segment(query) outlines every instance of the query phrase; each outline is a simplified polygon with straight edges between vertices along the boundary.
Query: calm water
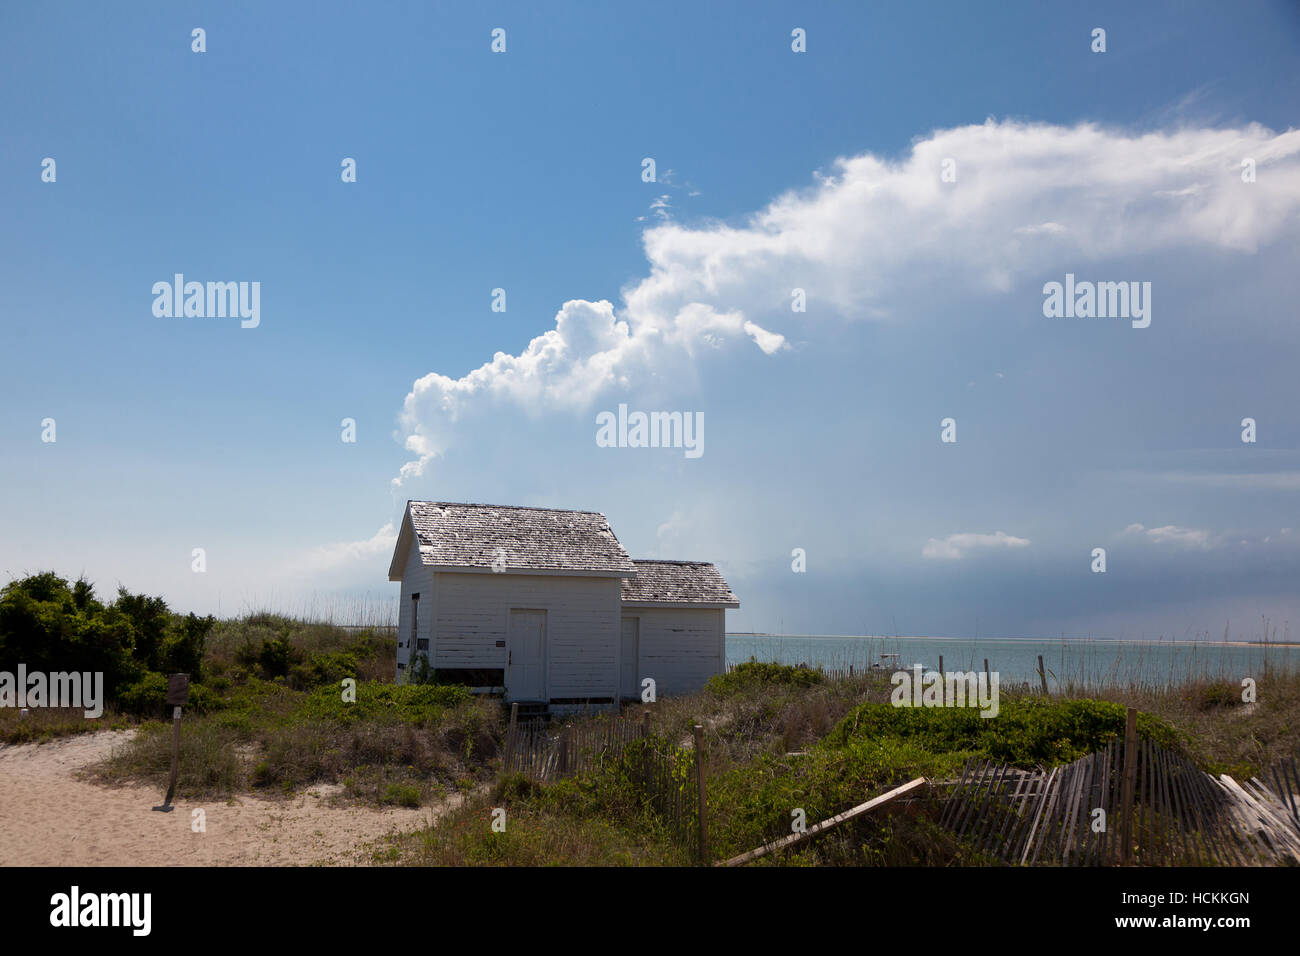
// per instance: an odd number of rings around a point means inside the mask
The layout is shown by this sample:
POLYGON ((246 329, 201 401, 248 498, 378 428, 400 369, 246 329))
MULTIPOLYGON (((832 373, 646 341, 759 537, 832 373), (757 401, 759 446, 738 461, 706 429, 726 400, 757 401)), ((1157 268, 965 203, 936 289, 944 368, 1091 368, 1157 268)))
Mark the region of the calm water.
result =
MULTIPOLYGON (((791 664, 859 669, 881 661, 881 654, 898 654, 896 666, 905 669, 918 662, 928 669, 937 668, 942 654, 945 670, 981 670, 986 657, 991 670, 1000 672, 1002 682, 1037 681, 1037 656, 1042 654, 1050 681, 1149 683, 1177 682, 1190 677, 1221 677, 1235 680, 1258 675, 1266 664, 1277 670, 1300 671, 1300 648, 1272 645, 1241 646, 1192 642, 918 638, 791 635, 726 635, 726 658, 730 665, 750 659, 791 664)), ((890 671, 896 665, 885 660, 890 671)))

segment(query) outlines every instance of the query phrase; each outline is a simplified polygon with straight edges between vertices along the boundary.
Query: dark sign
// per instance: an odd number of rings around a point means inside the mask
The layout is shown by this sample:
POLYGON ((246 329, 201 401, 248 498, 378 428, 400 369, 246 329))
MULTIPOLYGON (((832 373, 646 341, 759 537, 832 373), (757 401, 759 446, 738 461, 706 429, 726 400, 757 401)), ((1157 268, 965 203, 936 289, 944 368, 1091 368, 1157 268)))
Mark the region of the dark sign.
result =
POLYGON ((166 706, 183 706, 187 702, 189 690, 189 674, 173 674, 168 676, 168 687, 166 701, 166 706))

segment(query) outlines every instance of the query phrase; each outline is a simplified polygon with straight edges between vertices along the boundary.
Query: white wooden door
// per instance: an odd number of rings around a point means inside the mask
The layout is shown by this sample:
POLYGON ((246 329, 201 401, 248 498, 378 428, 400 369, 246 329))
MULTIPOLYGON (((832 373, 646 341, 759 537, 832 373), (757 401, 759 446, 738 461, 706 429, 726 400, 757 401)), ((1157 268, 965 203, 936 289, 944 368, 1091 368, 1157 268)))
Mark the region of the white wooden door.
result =
POLYGON ((545 700, 545 650, 546 612, 537 610, 521 610, 511 609, 509 617, 509 625, 507 637, 507 663, 506 682, 507 700, 545 700))
POLYGON ((636 697, 640 695, 639 679, 639 617, 622 617, 621 655, 621 673, 620 690, 621 696, 627 698, 636 697))

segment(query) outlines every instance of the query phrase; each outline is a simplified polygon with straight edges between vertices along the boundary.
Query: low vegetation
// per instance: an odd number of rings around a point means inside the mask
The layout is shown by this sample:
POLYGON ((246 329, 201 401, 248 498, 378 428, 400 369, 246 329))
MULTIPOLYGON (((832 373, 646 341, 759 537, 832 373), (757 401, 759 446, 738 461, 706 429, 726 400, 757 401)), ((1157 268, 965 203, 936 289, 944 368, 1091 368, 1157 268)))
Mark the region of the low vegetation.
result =
POLYGON ((1215 678, 1196 678, 1162 689, 1131 689, 1119 684, 1107 687, 1100 693, 1118 705, 1136 707, 1141 713, 1157 715, 1179 730, 1187 752, 1206 770, 1216 774, 1226 773, 1239 780, 1262 775, 1278 760, 1300 754, 1300 674, 1266 667, 1256 677, 1256 702, 1244 702, 1242 686, 1215 678))
POLYGON ((226 621, 172 613, 162 600, 121 590, 113 603, 101 602, 84 579, 73 584, 49 572, 14 581, 0 592, 0 661, 22 661, 30 671, 103 670, 108 704, 100 719, 86 719, 82 710, 37 707, 22 715, 14 708, 0 708, 0 743, 24 743, 92 730, 138 728, 134 737, 94 772, 103 780, 143 782, 165 789, 170 769, 172 729, 166 715, 167 672, 189 672, 192 681, 182 726, 178 798, 226 796, 242 791, 284 796, 311 785, 334 785, 343 797, 379 805, 411 806, 438 799, 450 790, 470 788, 489 778, 504 733, 499 702, 473 698, 462 686, 394 686, 395 642, 384 630, 358 630, 261 612, 226 621), (344 698, 344 680, 355 681, 355 692, 344 698))
MULTIPOLYGON (((891 685, 879 672, 834 679, 801 668, 742 665, 698 694, 653 704, 653 743, 690 747, 692 725, 703 724, 711 859, 725 859, 790 833, 791 813, 799 810, 810 825, 921 775, 939 780, 956 776, 968 758, 1004 761, 1023 768, 1064 764, 1123 736, 1126 703, 1085 698, 1045 698, 1022 691, 1003 694, 998 718, 981 718, 976 710, 955 708, 895 708, 888 703, 891 685)), ((599 771, 545 785, 514 774, 501 780, 492 792, 472 798, 427 830, 395 840, 379 859, 418 865, 496 865, 690 864, 693 854, 636 783, 635 758, 626 755, 599 771), (506 831, 494 832, 489 825, 493 809, 506 810, 506 831)), ((970 865, 993 864, 938 827, 935 798, 922 792, 884 812, 865 816, 794 849, 765 858, 758 865, 970 865)), ((1204 739, 1192 737, 1200 709, 1174 690, 1139 715, 1138 735, 1205 762, 1204 739)), ((1281 706, 1300 685, 1300 676, 1270 676, 1265 689, 1281 706)))
POLYGON ((7 744, 44 743, 63 737, 106 730, 126 730, 138 722, 133 718, 123 714, 108 706, 98 719, 86 719, 84 709, 46 707, 30 709, 28 715, 22 716, 14 707, 0 708, 0 746, 7 744))
MULTIPOLYGON (((677 754, 677 768, 693 768, 694 726, 702 725, 709 814, 709 857, 723 859, 789 833, 794 811, 813 824, 916 777, 953 778, 969 758, 1003 761, 1025 768, 1068 763, 1122 736, 1126 705, 1139 708, 1139 735, 1186 755, 1207 770, 1240 778, 1260 775, 1277 759, 1300 752, 1300 675, 1265 670, 1258 678, 1257 702, 1244 702, 1239 686, 1202 677, 1169 687, 1070 685, 1049 697, 1003 685, 996 719, 971 708, 897 708, 890 705, 890 677, 879 670, 832 677, 814 669, 751 661, 713 678, 696 694, 628 707, 631 718, 649 710, 651 736, 595 770, 550 784, 499 772, 506 729, 502 704, 448 684, 392 684, 395 648, 389 631, 352 629, 260 612, 227 622, 172 613, 161 600, 120 590, 112 602, 100 601, 89 584, 42 573, 12 583, 0 591, 0 661, 23 660, 31 670, 104 669, 111 699, 101 719, 88 720, 78 711, 38 708, 21 720, 12 708, 0 709, 0 742, 21 743, 96 729, 137 727, 134 738, 94 771, 100 779, 165 786, 170 766, 171 724, 164 719, 165 673, 181 669, 194 677, 182 727, 180 798, 225 797, 243 792, 281 796, 324 785, 341 798, 378 806, 413 807, 461 794, 436 825, 392 840, 375 858, 382 862, 444 865, 687 865, 695 860, 680 819, 670 821, 641 786, 640 753, 653 748, 677 754), (506 810, 505 831, 491 829, 492 811, 506 810)), ((966 865, 991 863, 937 827, 934 797, 920 790, 903 801, 762 861, 758 865, 966 865)), ((680 786, 695 786, 684 769, 680 786)))
MULTIPOLYGON (((323 685, 310 691, 292 689, 284 682, 250 676, 229 687, 205 711, 183 721, 181 771, 177 792, 184 796, 227 796, 238 791, 291 794, 308 785, 338 784, 346 796, 376 804, 416 805, 442 796, 446 791, 487 779, 503 733, 499 702, 473 698, 463 687, 403 686, 365 681, 356 683, 356 702, 345 701, 339 686, 323 685)), ((170 765, 171 724, 151 720, 142 724, 133 740, 114 754, 98 772, 106 780, 144 780, 165 787, 170 765)))
POLYGON ((50 571, 11 581, 0 590, 0 660, 13 667, 22 662, 29 672, 98 672, 104 674, 104 698, 124 712, 139 714, 162 709, 166 687, 166 672, 186 672, 201 682, 207 636, 215 624, 215 618, 173 614, 161 598, 131 593, 120 586, 115 601, 105 602, 96 597, 93 586, 84 579, 71 583, 50 571))

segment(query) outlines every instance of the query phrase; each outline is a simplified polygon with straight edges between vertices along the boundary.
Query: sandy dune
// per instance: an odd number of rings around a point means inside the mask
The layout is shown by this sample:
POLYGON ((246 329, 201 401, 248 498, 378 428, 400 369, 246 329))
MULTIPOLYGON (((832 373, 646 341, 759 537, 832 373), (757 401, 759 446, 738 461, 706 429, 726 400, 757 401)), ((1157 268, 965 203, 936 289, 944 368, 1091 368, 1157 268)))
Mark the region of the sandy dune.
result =
POLYGON ((63 739, 52 743, 0 747, 0 866, 182 865, 353 865, 370 863, 373 844, 391 832, 411 830, 426 825, 446 807, 409 809, 399 808, 329 807, 327 797, 338 788, 317 787, 284 802, 247 796, 176 803, 173 813, 152 812, 150 807, 162 803, 162 793, 154 787, 105 787, 77 779, 77 771, 105 757, 134 731, 109 731, 63 739), (194 809, 205 811, 206 832, 191 831, 194 809))

